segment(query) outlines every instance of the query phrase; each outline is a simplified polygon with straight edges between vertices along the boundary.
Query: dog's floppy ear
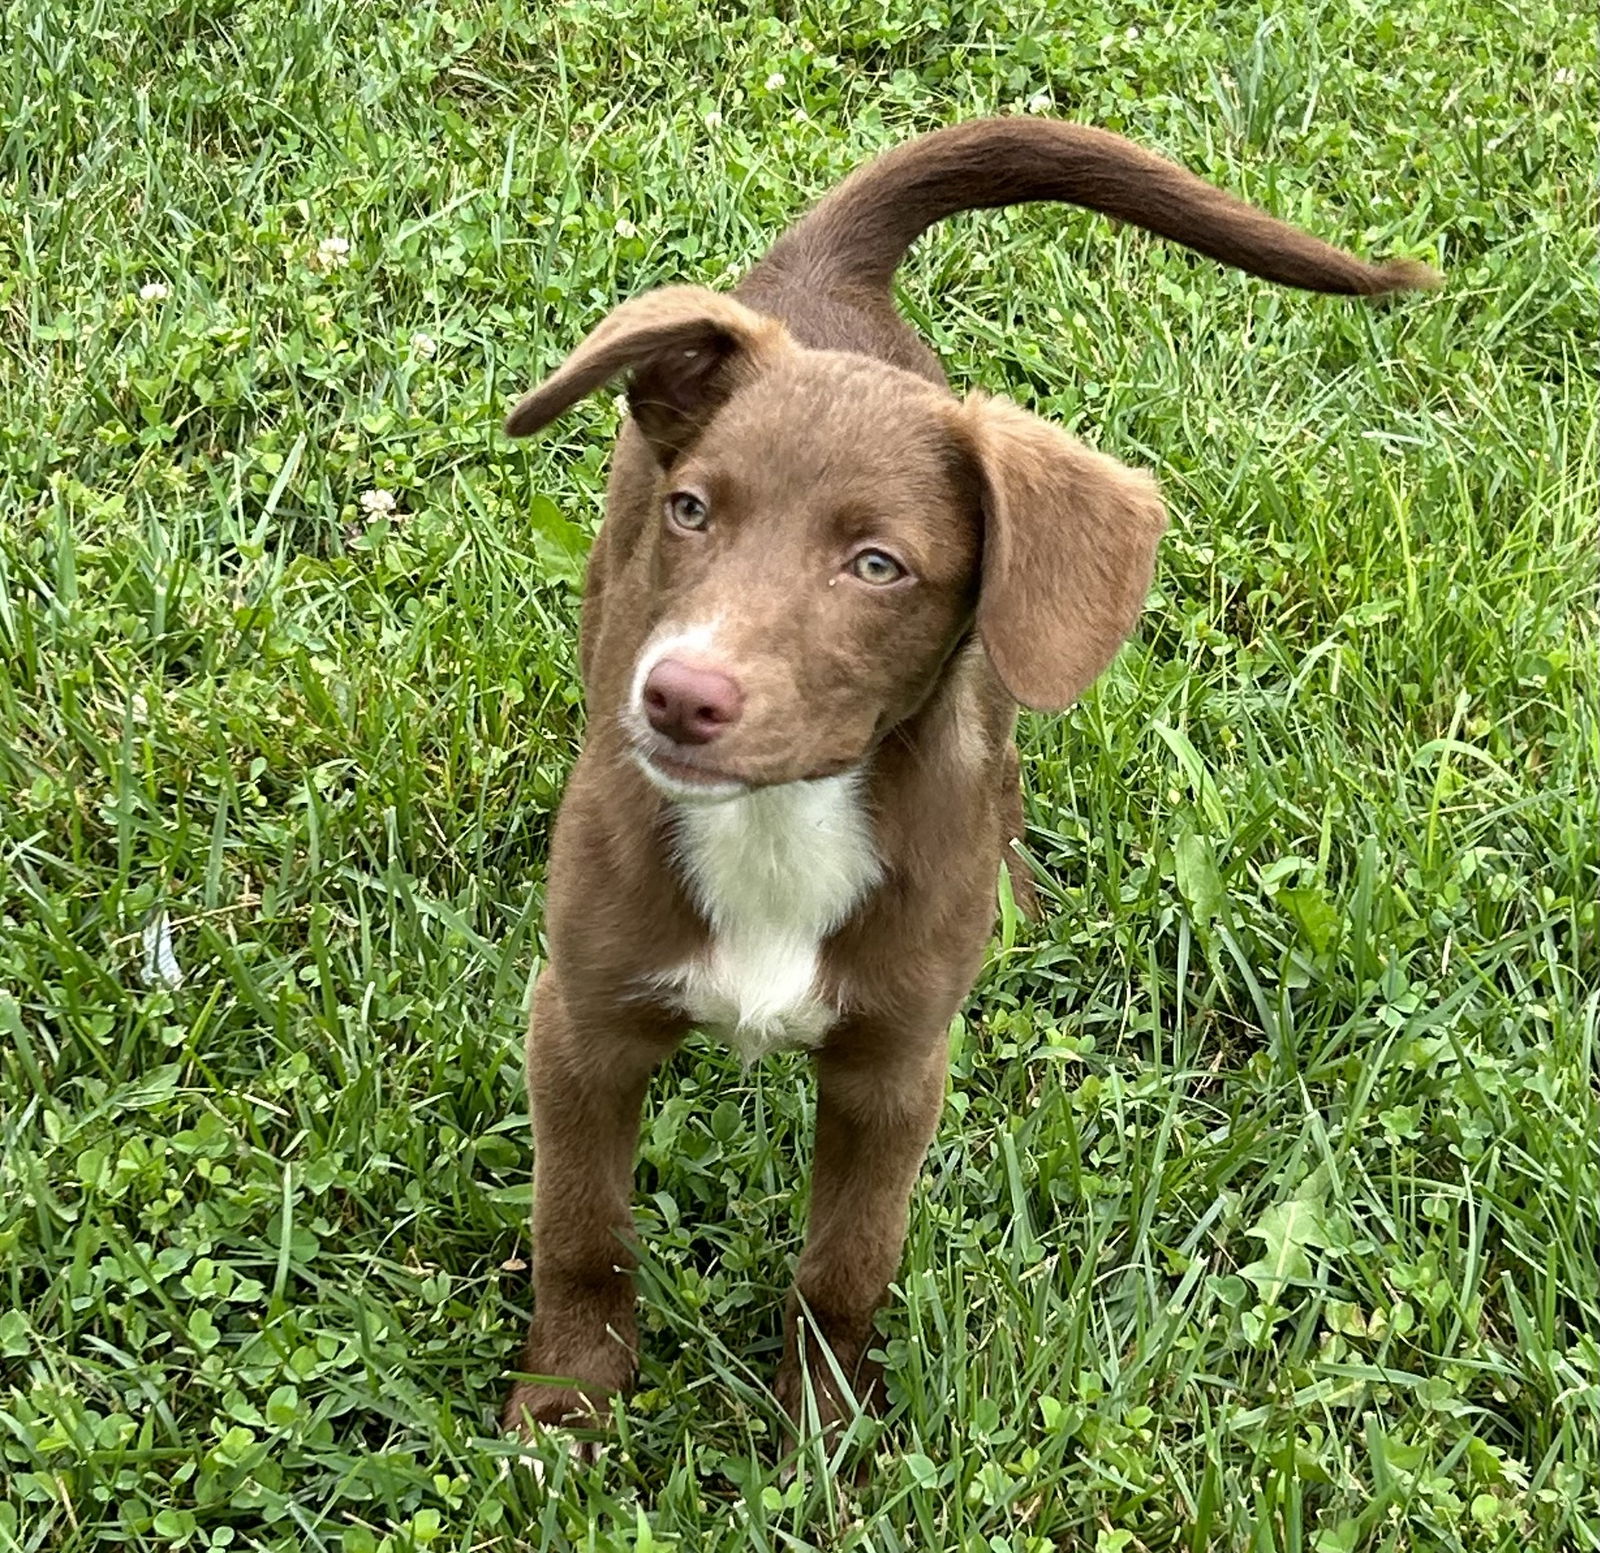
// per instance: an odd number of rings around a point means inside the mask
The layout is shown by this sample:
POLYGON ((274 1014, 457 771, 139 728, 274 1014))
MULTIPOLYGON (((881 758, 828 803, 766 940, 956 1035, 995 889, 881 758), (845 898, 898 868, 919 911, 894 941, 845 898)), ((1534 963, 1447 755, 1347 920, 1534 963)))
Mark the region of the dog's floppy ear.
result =
POLYGON ((1103 672, 1136 621, 1151 580, 1155 550, 1166 520, 1155 478, 1091 450, 1057 428, 1004 401, 975 395, 961 409, 981 473, 984 537, 977 625, 985 649, 1006 688, 1019 703, 1041 710, 1063 710, 1103 672))
POLYGON ((781 324, 724 295, 697 286, 663 288, 622 304, 599 325, 551 376, 525 396, 507 417, 506 430, 515 437, 538 431, 583 397, 625 371, 631 371, 629 406, 643 433, 664 461, 683 447, 737 383, 741 369, 783 350, 789 339, 781 324))

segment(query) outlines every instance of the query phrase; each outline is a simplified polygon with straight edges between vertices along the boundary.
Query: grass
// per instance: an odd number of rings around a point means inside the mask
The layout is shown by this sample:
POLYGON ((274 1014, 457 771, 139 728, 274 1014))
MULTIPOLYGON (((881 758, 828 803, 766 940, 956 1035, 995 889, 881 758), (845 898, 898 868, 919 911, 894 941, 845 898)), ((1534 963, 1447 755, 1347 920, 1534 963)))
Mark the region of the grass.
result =
POLYGON ((1595 516, 1600 489, 1591 170, 1596 83, 1586 34, 1554 3, 1040 6, 973 0, 712 9, 670 0, 4 2, 0 115, 0 1548, 1298 1550, 1600 1549, 1600 1173, 1595 516), (803 1222, 809 1076, 793 1056, 752 1071, 694 1042, 653 1092, 641 1151, 644 1371, 603 1464, 513 1472, 491 1422, 524 1319, 528 1168, 519 1027, 539 944, 546 829, 580 730, 572 579, 598 510, 613 409, 603 396, 531 448, 502 440, 500 413, 620 298, 669 279, 721 283, 848 166, 919 127, 1034 103, 1122 130, 1358 250, 1437 261, 1448 289, 1385 309, 1273 291, 1081 213, 1046 209, 961 219, 928 239, 905 274, 905 305, 963 384, 1005 392, 1162 476, 1176 519, 1142 636, 1070 716, 1025 725, 1031 852, 1051 906, 1038 928, 1006 918, 955 1042, 949 1109, 917 1193, 898 1300, 881 1321, 892 1391, 867 1488, 837 1491, 814 1448, 790 1482, 777 1475, 776 1316, 803 1222), (166 913, 183 985, 146 982, 144 935, 166 913))

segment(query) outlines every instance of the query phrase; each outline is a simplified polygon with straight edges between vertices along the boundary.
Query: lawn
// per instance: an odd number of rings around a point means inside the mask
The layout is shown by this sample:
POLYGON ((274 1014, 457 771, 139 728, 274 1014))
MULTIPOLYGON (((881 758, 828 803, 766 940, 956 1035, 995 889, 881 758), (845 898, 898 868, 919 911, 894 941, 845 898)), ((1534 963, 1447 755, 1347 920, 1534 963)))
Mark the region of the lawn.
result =
POLYGON ((1261 1550, 1600 1550, 1600 1067, 1596 511, 1600 507, 1592 27, 1547 0, 1220 6, 951 0, 708 8, 677 0, 131 0, 0 4, 0 1549, 1261 1550), (916 130, 985 111, 1046 111, 1120 130, 1361 253, 1436 262, 1447 288, 1380 306, 1273 290, 1096 217, 1055 207, 964 218, 929 236, 904 273, 904 306, 965 386, 1005 393, 1163 479, 1174 518, 1141 634, 1070 715, 1024 720, 1030 854, 1048 903, 1037 926, 1006 916, 953 1045, 953 1082, 883 1336, 892 1405, 848 1443, 874 1463, 864 1487, 835 1483, 819 1445, 785 1478, 772 1381, 780 1304, 803 1224, 811 1089, 798 1055, 752 1069, 696 1040, 654 1088, 641 1144, 642 1378, 598 1467, 545 1442, 540 1475, 492 1427, 525 1320, 529 1149, 519 1056, 525 996, 538 962, 547 828, 581 729, 574 582, 597 519, 615 405, 603 394, 531 445, 502 437, 503 410, 619 299, 668 280, 727 285, 794 213, 864 157, 916 130))

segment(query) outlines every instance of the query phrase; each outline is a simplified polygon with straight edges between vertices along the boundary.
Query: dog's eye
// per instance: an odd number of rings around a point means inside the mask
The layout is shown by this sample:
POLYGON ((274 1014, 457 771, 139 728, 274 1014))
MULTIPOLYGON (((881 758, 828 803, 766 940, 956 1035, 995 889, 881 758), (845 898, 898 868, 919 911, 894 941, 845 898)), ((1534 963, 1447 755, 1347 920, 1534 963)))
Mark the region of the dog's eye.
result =
POLYGON ((880 550, 868 549, 860 552, 851 559, 848 569, 858 579, 873 585, 886 585, 897 581, 906 575, 905 568, 889 554, 880 550))
POLYGON ((679 491, 669 495, 666 500, 666 514, 670 522, 677 528, 692 532, 702 532, 709 524, 709 508, 703 499, 691 492, 679 491))

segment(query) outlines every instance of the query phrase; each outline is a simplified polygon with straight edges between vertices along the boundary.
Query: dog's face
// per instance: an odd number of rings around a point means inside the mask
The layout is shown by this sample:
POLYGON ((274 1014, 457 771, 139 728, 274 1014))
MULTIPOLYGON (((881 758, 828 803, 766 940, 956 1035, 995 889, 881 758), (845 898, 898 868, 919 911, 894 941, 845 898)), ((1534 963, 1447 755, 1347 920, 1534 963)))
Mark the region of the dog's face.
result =
POLYGON ((1163 517, 1152 483, 1000 400, 959 401, 924 380, 866 357, 800 349, 776 322, 714 293, 675 287, 623 305, 510 418, 513 433, 532 431, 621 369, 633 369, 629 404, 656 463, 652 513, 645 526, 650 596, 625 706, 616 708, 645 774, 674 797, 709 799, 850 770, 923 703, 974 622, 999 676, 1020 701, 1037 706, 1065 706, 1108 662, 1141 606, 1163 517))
POLYGON ((669 457, 656 480, 653 522, 643 542, 650 548, 650 617, 623 715, 648 775, 670 791, 701 796, 839 773, 860 763, 884 734, 917 710, 971 619, 976 603, 981 524, 979 482, 951 431, 952 401, 921 380, 864 359, 836 353, 794 352, 726 400, 682 452, 669 457))

